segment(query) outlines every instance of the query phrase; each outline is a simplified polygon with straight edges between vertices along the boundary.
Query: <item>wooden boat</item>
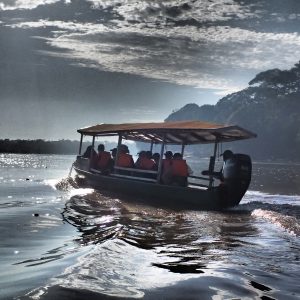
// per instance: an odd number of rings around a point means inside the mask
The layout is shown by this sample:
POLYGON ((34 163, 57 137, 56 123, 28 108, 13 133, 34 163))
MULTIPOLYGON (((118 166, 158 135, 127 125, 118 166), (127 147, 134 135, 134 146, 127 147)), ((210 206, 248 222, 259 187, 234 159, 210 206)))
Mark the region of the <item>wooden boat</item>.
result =
POLYGON ((252 165, 250 157, 245 154, 235 154, 224 163, 222 170, 223 181, 216 180, 215 163, 219 143, 229 142, 256 137, 255 134, 238 126, 224 125, 198 121, 183 121, 179 122, 145 123, 115 124, 101 124, 88 127, 77 130, 81 135, 79 154, 74 164, 74 168, 84 185, 103 191, 112 191, 124 195, 130 195, 136 201, 142 201, 152 205, 175 207, 200 210, 220 210, 238 205, 248 188, 251 180, 252 165), (92 149, 95 144, 95 138, 111 136, 118 136, 118 142, 116 158, 118 158, 123 139, 150 144, 150 152, 155 144, 161 144, 160 159, 157 171, 147 171, 134 168, 123 168, 115 166, 108 172, 103 172, 91 165, 92 157, 86 159, 81 155, 83 136, 92 136, 92 149), (208 170, 204 171, 202 176, 188 176, 188 186, 167 185, 161 183, 162 173, 162 159, 166 145, 179 145, 183 156, 186 145, 205 144, 214 144, 212 155, 209 162, 208 170))

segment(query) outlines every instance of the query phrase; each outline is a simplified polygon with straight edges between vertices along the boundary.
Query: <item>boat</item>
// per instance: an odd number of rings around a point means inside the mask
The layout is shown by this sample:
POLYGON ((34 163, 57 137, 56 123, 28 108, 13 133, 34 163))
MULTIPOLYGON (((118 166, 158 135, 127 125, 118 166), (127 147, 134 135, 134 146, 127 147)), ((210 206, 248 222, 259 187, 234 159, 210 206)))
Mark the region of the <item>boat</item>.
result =
POLYGON ((247 190, 251 181, 252 165, 250 156, 246 154, 235 154, 223 164, 221 172, 216 172, 215 167, 218 146, 223 143, 247 139, 256 137, 256 134, 237 125, 225 125, 199 121, 180 121, 176 122, 131 123, 115 124, 98 124, 76 130, 81 136, 80 140, 79 153, 73 165, 80 183, 84 186, 93 188, 103 192, 108 191, 122 195, 139 202, 144 202, 150 205, 197 210, 221 210, 233 207, 239 204, 247 190), (126 168, 115 166, 108 172, 103 172, 92 165, 92 154, 90 158, 83 157, 82 152, 83 137, 92 137, 91 147, 95 147, 95 139, 116 136, 118 140, 116 159, 118 158, 123 140, 145 143, 149 145, 149 151, 153 150, 153 145, 160 145, 160 160, 156 171, 149 171, 132 168, 126 168), (171 145, 179 147, 183 156, 186 145, 196 145, 213 144, 213 153, 210 157, 207 170, 203 170, 200 176, 188 176, 186 186, 181 186, 170 184, 162 184, 162 160, 165 149, 171 145), (222 177, 222 182, 215 177, 221 173, 222 177))

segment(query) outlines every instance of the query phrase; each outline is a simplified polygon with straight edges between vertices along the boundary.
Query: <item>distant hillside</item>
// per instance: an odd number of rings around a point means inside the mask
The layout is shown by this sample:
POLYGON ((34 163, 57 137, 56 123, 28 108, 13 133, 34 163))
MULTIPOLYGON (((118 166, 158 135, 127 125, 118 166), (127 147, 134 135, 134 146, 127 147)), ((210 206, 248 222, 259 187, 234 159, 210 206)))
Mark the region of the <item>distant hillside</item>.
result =
POLYGON ((200 107, 196 104, 189 104, 172 114, 164 121, 187 120, 202 120, 220 123, 239 125, 258 134, 258 138, 247 141, 240 142, 230 145, 223 145, 223 147, 229 147, 236 151, 242 151, 250 154, 257 159, 274 159, 295 160, 300 161, 300 61, 292 69, 283 71, 278 69, 274 69, 259 73, 254 79, 249 82, 249 87, 236 93, 231 94, 223 98, 215 105, 204 105, 200 107))

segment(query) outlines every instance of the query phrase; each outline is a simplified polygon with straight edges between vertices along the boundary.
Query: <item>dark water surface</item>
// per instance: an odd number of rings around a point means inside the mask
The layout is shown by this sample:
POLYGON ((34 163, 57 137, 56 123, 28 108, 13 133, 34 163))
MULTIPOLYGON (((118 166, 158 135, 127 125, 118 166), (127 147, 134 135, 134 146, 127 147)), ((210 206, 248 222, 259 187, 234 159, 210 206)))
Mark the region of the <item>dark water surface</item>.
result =
MULTIPOLYGON (((74 156, 21 155, 1 154, 0 159, 0 259, 1 266, 0 281, 0 299, 114 299, 118 298, 169 299, 299 299, 300 217, 300 165, 289 164, 253 163, 253 179, 250 189, 238 207, 225 212, 177 211, 136 204, 122 197, 111 194, 102 194, 93 190, 75 188, 71 180, 66 180, 74 156)), ((208 162, 190 162, 195 172, 208 162)))

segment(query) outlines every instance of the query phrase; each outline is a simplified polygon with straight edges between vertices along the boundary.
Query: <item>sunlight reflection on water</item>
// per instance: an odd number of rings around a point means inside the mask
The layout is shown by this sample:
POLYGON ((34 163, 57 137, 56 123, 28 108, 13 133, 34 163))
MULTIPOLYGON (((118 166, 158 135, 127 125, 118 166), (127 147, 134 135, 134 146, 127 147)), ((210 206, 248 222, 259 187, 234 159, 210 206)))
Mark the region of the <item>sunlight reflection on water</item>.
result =
POLYGON ((300 247, 297 232, 292 227, 299 225, 299 207, 300 199, 296 182, 289 179, 296 172, 294 166, 268 165, 264 176, 264 164, 254 165, 252 190, 248 191, 240 206, 223 212, 174 211, 170 209, 156 208, 127 201, 125 197, 99 193, 92 189, 78 189, 67 176, 73 157, 69 156, 1 155, 0 199, 1 265, 7 272, 0 275, 1 294, 12 296, 29 294, 19 299, 98 299, 104 296, 129 297, 151 299, 165 298, 216 299, 293 299, 299 292, 298 284, 300 247))

